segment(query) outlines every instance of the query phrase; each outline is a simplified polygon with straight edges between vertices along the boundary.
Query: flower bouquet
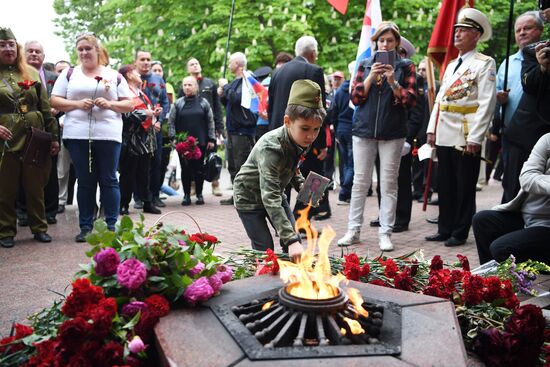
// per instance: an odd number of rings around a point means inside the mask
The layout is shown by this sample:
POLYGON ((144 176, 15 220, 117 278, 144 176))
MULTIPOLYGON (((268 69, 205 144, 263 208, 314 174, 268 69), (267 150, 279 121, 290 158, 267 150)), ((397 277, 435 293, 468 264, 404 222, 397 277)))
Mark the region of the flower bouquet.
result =
POLYGON ((31 327, 15 323, 10 336, 0 340, 0 366, 106 366, 121 365, 138 366, 147 364, 147 350, 152 343, 153 328, 160 318, 168 314, 174 302, 189 306, 208 300, 219 292, 222 285, 232 279, 232 268, 224 263, 222 259, 214 254, 214 250, 219 241, 216 237, 205 233, 189 234, 185 231, 160 223, 147 230, 143 226, 143 215, 140 222, 135 224, 126 215, 117 223, 115 232, 109 231, 104 221, 96 221, 94 231, 86 237, 92 248, 86 254, 92 260, 87 264, 82 265, 72 284, 72 292, 63 300, 29 318, 31 327))
POLYGON ((199 160, 202 156, 202 152, 198 146, 198 142, 195 137, 191 136, 184 132, 183 132, 176 135, 176 150, 180 156, 187 160, 199 160))

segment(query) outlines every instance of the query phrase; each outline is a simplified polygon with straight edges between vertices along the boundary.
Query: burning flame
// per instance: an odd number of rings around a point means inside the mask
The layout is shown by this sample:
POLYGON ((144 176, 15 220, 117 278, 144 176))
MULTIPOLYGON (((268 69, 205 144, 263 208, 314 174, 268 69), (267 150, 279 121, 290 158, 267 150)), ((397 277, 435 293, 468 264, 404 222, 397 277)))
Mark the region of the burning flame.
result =
POLYGON ((365 333, 365 331, 357 320, 353 320, 346 317, 343 318, 343 319, 349 326, 352 333, 353 334, 355 335, 365 333))
POLYGON ((274 301, 270 301, 266 303, 262 306, 262 311, 268 310, 272 305, 273 305, 274 301))
POLYGON ((360 293, 357 289, 353 288, 348 288, 347 290, 347 294, 356 311, 361 315, 367 318, 369 315, 368 311, 362 307, 363 302, 364 302, 362 297, 360 293))

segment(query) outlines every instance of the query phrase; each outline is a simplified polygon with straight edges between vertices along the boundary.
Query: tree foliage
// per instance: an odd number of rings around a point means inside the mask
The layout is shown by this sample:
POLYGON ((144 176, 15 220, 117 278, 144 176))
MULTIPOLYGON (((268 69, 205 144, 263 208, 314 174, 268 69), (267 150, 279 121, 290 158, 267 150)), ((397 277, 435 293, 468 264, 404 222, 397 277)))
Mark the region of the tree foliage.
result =
MULTIPOLYGON (((222 76, 231 1, 216 1, 198 0, 182 2, 178 0, 143 0, 138 2, 127 0, 54 0, 54 8, 58 15, 56 22, 60 27, 60 32, 75 62, 74 45, 75 36, 85 31, 94 32, 106 46, 112 59, 121 64, 133 62, 135 50, 142 49, 151 51, 154 59, 162 61, 168 72, 169 80, 178 83, 186 73, 186 61, 192 56, 200 60, 204 74, 214 78, 222 76)), ((365 9, 365 0, 350 0, 347 13, 343 15, 333 10, 326 0, 274 0, 267 2, 244 0, 236 0, 229 52, 243 51, 248 56, 250 70, 265 65, 272 65, 278 51, 293 52, 295 40, 303 35, 313 35, 317 38, 320 48, 318 63, 328 72, 339 69, 346 70, 346 65, 355 58, 365 9)), ((438 14, 441 0, 381 0, 383 19, 395 21, 400 27, 402 35, 409 39, 419 51, 413 60, 418 61, 425 55, 430 36, 438 14)), ((509 0, 482 0, 476 2, 476 8, 489 15, 493 28, 494 37, 480 48, 500 62, 505 56, 508 21, 509 0)), ((516 0, 514 18, 525 11, 535 9, 536 0, 516 0)))

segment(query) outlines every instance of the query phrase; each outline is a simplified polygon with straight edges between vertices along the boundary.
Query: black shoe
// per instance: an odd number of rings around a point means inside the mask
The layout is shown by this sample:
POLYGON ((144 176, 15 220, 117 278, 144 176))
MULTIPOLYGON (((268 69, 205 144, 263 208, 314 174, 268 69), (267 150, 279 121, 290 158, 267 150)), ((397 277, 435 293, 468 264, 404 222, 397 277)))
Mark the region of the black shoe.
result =
POLYGON ((331 216, 331 212, 329 211, 325 212, 322 212, 314 216, 314 219, 318 221, 326 220, 330 218, 331 216))
POLYGON ((438 224, 438 217, 434 217, 436 218, 426 218, 426 221, 431 224, 438 224))
POLYGON ((83 243, 86 242, 86 237, 90 232, 86 230, 81 230, 81 232, 75 237, 75 241, 79 243, 83 243))
POLYGON ((136 209, 143 209, 143 201, 139 200, 135 200, 134 207, 136 209))
POLYGON ((150 202, 144 202, 143 211, 145 213, 157 214, 161 214, 162 213, 160 209, 159 209, 154 205, 150 202))
POLYGON ((161 208, 166 207, 166 205, 159 197, 155 197, 152 202, 153 206, 161 208))
POLYGON ((445 241, 449 239, 449 236, 446 236, 439 233, 436 233, 436 234, 428 236, 425 237, 425 240, 428 241, 445 241))
POLYGON ((443 244, 447 247, 453 247, 462 245, 466 243, 466 240, 461 240, 454 237, 451 237, 443 244))
POLYGON ((181 203, 182 206, 187 206, 191 205, 191 199, 188 195, 184 196, 184 198, 181 203))
POLYGON ((59 205, 57 211, 58 214, 63 213, 65 210, 65 205, 59 205))
POLYGON ((377 219, 370 221, 370 226, 373 227, 380 227, 380 222, 378 217, 377 219))
POLYGON ((57 222, 57 220, 55 216, 47 216, 46 219, 47 223, 50 224, 56 224, 57 222))
POLYGON ((7 237, 0 239, 0 246, 6 248, 10 248, 14 247, 15 244, 14 237, 7 237))
POLYGON ((26 217, 22 217, 18 219, 18 225, 22 227, 28 226, 28 218, 26 217))
POLYGON ((129 210, 128 206, 122 206, 119 211, 120 215, 129 215, 129 210))
POLYGON ((227 199, 222 199, 220 202, 221 205, 234 205, 234 201, 233 197, 231 197, 227 199))
POLYGON ((197 197, 196 204, 199 205, 203 205, 205 204, 204 199, 202 195, 197 195, 197 197))
POLYGON ((409 230, 409 226, 404 224, 395 224, 392 231, 394 233, 398 233, 403 232, 409 230))
POLYGON ((39 242, 46 243, 48 243, 52 241, 52 240, 51 236, 44 232, 39 232, 41 233, 35 233, 34 235, 34 239, 39 242))

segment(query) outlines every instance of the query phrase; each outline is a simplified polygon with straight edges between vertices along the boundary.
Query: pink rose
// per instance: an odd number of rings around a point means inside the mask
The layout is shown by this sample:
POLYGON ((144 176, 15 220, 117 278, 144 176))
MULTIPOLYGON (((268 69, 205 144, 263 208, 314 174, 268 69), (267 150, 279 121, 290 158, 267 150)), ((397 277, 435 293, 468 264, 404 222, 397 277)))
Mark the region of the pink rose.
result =
POLYGON ((95 254, 93 258, 96 264, 95 268, 94 268, 97 275, 105 277, 115 274, 120 263, 120 258, 118 253, 114 249, 109 247, 101 250, 95 254))
POLYGON ((189 271, 191 276, 194 276, 201 273, 205 268, 205 264, 199 261, 193 268, 189 271))
POLYGON ((232 280, 233 272, 232 268, 228 265, 219 265, 217 268, 220 278, 224 284, 232 280))
POLYGON ((194 304, 198 302, 202 302, 206 301, 214 295, 214 291, 208 281, 207 277, 201 277, 193 282, 193 283, 186 288, 183 296, 185 300, 192 304, 194 304))
POLYGON ((128 344, 128 349, 129 349, 131 353, 137 354, 145 350, 146 346, 142 340, 137 334, 128 344))
POLYGON ((215 274, 209 277, 208 276, 208 281, 214 292, 214 293, 218 293, 221 288, 223 284, 223 283, 221 279, 220 273, 215 273, 215 274))
POLYGON ((144 264, 138 260, 133 258, 125 261, 118 266, 117 271, 118 282, 123 286, 131 290, 139 288, 146 280, 147 272, 146 268, 144 264))

